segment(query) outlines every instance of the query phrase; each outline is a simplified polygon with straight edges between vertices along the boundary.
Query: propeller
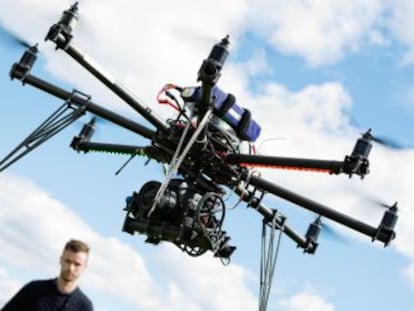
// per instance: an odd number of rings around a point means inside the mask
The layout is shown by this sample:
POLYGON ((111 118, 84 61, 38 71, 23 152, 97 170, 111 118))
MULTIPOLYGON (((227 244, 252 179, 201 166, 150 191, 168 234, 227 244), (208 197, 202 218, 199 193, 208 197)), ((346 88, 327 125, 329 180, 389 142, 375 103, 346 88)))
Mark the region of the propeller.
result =
POLYGON ((335 241, 336 242, 346 243, 346 240, 343 234, 342 234, 336 229, 331 225, 325 222, 321 222, 322 234, 323 236, 327 238, 335 241))
POLYGON ((404 210, 400 210, 402 209, 398 206, 398 202, 395 202, 392 204, 391 205, 384 202, 382 200, 371 198, 372 199, 368 199, 372 202, 373 206, 383 209, 394 209, 398 208, 399 213, 400 212, 404 212, 404 210))
POLYGON ((389 148, 399 150, 407 148, 407 147, 396 141, 396 140, 381 136, 372 136, 372 140, 377 143, 379 143, 379 144, 389 148))
POLYGON ((95 115, 91 114, 88 113, 80 119, 76 120, 74 124, 75 131, 80 132, 85 125, 89 122, 92 122, 93 124, 95 135, 94 134, 95 137, 99 136, 99 127, 102 126, 110 125, 112 123, 107 120, 99 117, 95 115), (87 118, 87 121, 85 121, 85 118, 87 118))
POLYGON ((368 203, 363 205, 366 211, 376 217, 377 217, 379 211, 380 212, 385 213, 388 211, 392 211, 407 215, 408 213, 407 209, 403 209, 398 205, 398 201, 391 204, 385 202, 384 200, 372 197, 373 196, 365 194, 360 198, 364 201, 368 203))
POLYGON ((76 14, 78 18, 76 20, 76 34, 82 33, 91 36, 96 36, 96 32, 102 30, 96 27, 98 27, 93 21, 96 16, 96 12, 93 11, 93 7, 89 5, 91 1, 81 0, 76 1, 72 0, 66 0, 67 5, 67 9, 68 9, 75 5, 77 7, 76 14))
POLYGON ((322 216, 318 215, 315 219, 310 225, 306 234, 307 239, 308 238, 312 236, 313 236, 316 240, 319 234, 318 230, 322 236, 329 239, 333 240, 337 242, 345 243, 345 238, 343 234, 342 234, 331 225, 324 221, 322 221, 322 216))
POLYGON ((2 26, 0 26, 0 36, 4 38, 3 40, 10 45, 14 47, 21 47, 30 48, 32 45, 25 40, 21 38, 12 32, 8 30, 2 26))
POLYGON ((377 199, 371 198, 373 199, 370 199, 373 204, 374 202, 375 206, 379 207, 386 208, 386 209, 391 207, 391 205, 387 204, 384 202, 378 199, 377 199))
POLYGON ((398 150, 409 148, 409 146, 406 146, 394 139, 381 135, 376 135, 372 134, 372 130, 370 128, 367 132, 363 133, 361 133, 362 136, 367 139, 377 143, 385 147, 393 149, 398 150))

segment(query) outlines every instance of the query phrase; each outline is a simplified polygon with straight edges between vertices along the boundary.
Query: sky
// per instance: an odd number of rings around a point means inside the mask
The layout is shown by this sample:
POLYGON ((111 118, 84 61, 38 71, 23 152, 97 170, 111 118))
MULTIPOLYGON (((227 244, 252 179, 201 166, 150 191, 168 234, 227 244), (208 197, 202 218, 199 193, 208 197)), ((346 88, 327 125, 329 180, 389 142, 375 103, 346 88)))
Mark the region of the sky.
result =
MULTIPOLYGON (((413 125, 414 113, 414 3, 402 0, 228 0, 225 6, 219 1, 132 1, 80 0, 80 20, 74 32, 73 43, 91 57, 143 103, 165 118, 172 113, 170 109, 156 104, 156 95, 165 83, 197 85, 197 71, 213 45, 226 35, 230 35, 230 52, 218 85, 236 96, 238 104, 249 109, 263 130, 256 144, 259 154, 334 160, 340 161, 351 152, 357 138, 371 127, 373 134, 396 140, 403 148, 396 149, 374 144, 370 157, 370 174, 363 179, 306 172, 261 170, 264 178, 377 228, 384 211, 374 201, 392 204, 397 201, 400 208, 396 239, 386 248, 379 242, 328 220, 329 229, 322 232, 317 251, 314 255, 303 254, 287 236, 282 237, 268 309, 290 311, 317 311, 414 310, 414 245, 411 241, 414 231, 411 179, 414 173, 413 125)), ((71 238, 83 239, 91 245, 90 263, 79 284, 100 311, 205 310, 258 310, 261 216, 255 211, 242 205, 226 213, 225 227, 237 249, 226 267, 209 252, 193 259, 168 242, 155 246, 144 243, 145 236, 122 233, 125 198, 149 180, 163 181, 162 167, 143 158, 133 159, 119 175, 114 174, 129 158, 110 154, 78 153, 69 148, 71 139, 90 118, 88 114, 0 174, 0 307, 28 280, 54 277, 59 272, 58 259, 64 243, 71 238)), ((0 51, 1 129, 0 159, 64 102, 32 87, 9 79, 10 66, 21 58, 24 48, 15 44, 10 34, 31 43, 39 43, 39 57, 31 73, 68 90, 76 89, 92 96, 94 102, 146 125, 152 127, 61 50, 56 51, 52 43, 43 41, 48 29, 72 3, 64 0, 0 0, 0 51)), ((289 225, 302 235, 316 216, 312 212, 268 194, 263 198, 266 205, 285 214, 289 225)), ((149 141, 107 122, 100 122, 93 140, 145 146, 149 141)))

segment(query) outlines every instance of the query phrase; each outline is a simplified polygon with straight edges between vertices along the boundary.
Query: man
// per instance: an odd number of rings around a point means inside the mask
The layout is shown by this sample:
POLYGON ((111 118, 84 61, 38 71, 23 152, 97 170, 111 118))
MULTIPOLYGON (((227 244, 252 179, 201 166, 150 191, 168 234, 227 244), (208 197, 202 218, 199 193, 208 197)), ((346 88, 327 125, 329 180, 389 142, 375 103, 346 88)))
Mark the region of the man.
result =
POLYGON ((80 289, 77 285, 80 276, 86 267, 89 254, 89 248, 87 244, 78 240, 71 240, 66 243, 60 258, 60 273, 58 277, 53 279, 33 281, 27 284, 0 310, 3 311, 92 311, 93 307, 91 302, 85 294, 80 289))

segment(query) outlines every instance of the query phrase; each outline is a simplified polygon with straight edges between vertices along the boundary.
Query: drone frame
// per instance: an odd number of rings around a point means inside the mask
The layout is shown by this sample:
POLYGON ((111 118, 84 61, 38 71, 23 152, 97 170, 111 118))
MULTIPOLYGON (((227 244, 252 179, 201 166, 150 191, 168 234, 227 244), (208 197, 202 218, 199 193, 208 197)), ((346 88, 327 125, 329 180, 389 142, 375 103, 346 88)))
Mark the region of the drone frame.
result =
MULTIPOLYGON (((147 218, 141 217, 134 206, 138 194, 134 192, 127 200, 126 215, 122 230, 131 234, 137 232, 148 236, 147 241, 156 244, 161 241, 170 241, 192 256, 200 256, 210 249, 218 257, 228 258, 236 247, 228 247, 224 254, 220 248, 229 238, 222 229, 225 207, 221 198, 226 188, 239 195, 239 203, 243 201, 263 216, 262 243, 262 261, 259 309, 265 311, 269 294, 277 251, 273 251, 273 235, 276 230, 290 238, 305 253, 314 254, 318 246, 318 237, 321 230, 321 216, 381 242, 386 246, 396 237, 395 228, 398 217, 397 203, 387 207, 378 226, 374 227, 329 207, 293 192, 254 174, 253 166, 323 172, 330 174, 356 175, 362 178, 369 173, 369 156, 374 138, 369 130, 358 139, 350 155, 345 156, 342 161, 281 157, 250 154, 243 154, 227 146, 219 152, 200 152, 199 141, 213 140, 208 126, 214 114, 215 99, 213 94, 228 54, 229 37, 227 36, 214 46, 198 71, 199 97, 195 103, 197 110, 185 130, 171 122, 167 123, 157 117, 149 107, 141 103, 111 76, 106 73, 88 56, 72 42, 74 29, 78 16, 78 2, 65 11, 59 21, 50 28, 45 40, 55 42, 56 48, 65 52, 120 98, 156 129, 150 128, 94 103, 90 96, 76 90, 67 91, 30 73, 37 58, 37 45, 29 47, 18 62, 12 65, 9 76, 65 101, 58 109, 3 159, 0 162, 0 172, 8 167, 82 116, 87 112, 109 121, 150 141, 149 145, 141 146, 104 143, 91 141, 95 126, 95 117, 83 127, 79 135, 75 136, 70 145, 76 152, 106 151, 134 156, 139 155, 170 165, 170 170, 163 184, 157 183, 158 191, 149 209, 147 218), (200 202, 194 210, 192 217, 199 220, 203 217, 212 217, 219 225, 209 229, 205 223, 194 224, 199 228, 199 234, 192 240, 184 237, 183 224, 173 225, 167 222, 152 222, 150 217, 160 200, 160 196, 167 192, 171 183, 179 187, 187 182, 190 186, 179 194, 191 197, 190 204, 197 196, 205 204, 219 205, 218 209, 201 211, 200 202), (299 234, 288 225, 286 217, 277 210, 267 207, 262 201, 267 192, 311 211, 318 216, 309 226, 304 235, 299 234), (267 228, 272 230, 268 251, 263 248, 267 228), (222 214, 217 218, 211 215, 217 211, 222 214), (267 254, 270 260, 263 260, 263 254, 267 254), (177 175, 183 179, 173 179, 177 175)), ((190 212, 187 206, 185 213, 190 212)))
MULTIPOLYGON (((250 166, 262 166, 326 172, 332 174, 358 175, 362 178, 369 173, 369 165, 368 156, 371 149, 371 134, 368 130, 357 142, 350 156, 346 156, 343 161, 333 161, 279 157, 234 153, 227 153, 221 160, 221 167, 230 168, 227 172, 230 176, 226 176, 224 186, 228 186, 246 202, 264 217, 264 221, 270 225, 275 220, 281 226, 281 230, 294 241, 307 253, 314 253, 318 244, 316 233, 313 237, 309 232, 303 237, 288 226, 284 217, 273 209, 266 207, 256 195, 246 190, 248 185, 263 192, 270 193, 312 211, 321 217, 327 218, 368 236, 373 240, 380 240, 386 247, 396 236, 394 229, 397 219, 397 208, 396 203, 387 209, 378 227, 374 227, 293 192, 252 174, 250 166)), ((177 147, 168 140, 169 125, 155 116, 150 108, 137 101, 133 95, 95 65, 94 61, 72 43, 72 33, 77 17, 77 2, 68 10, 64 11, 61 19, 49 29, 46 39, 55 43, 57 49, 61 49, 87 70, 152 125, 154 130, 107 109, 93 102, 90 97, 76 91, 69 92, 30 73, 36 59, 37 45, 29 48, 24 54, 19 62, 13 65, 10 72, 11 77, 63 100, 74 111, 69 122, 72 122, 87 111, 148 139, 153 143, 149 146, 143 147, 128 145, 97 143, 91 141, 93 123, 89 123, 89 134, 82 133, 74 139, 71 145, 76 151, 105 150, 135 155, 140 154, 164 163, 169 163, 177 147)), ((202 120, 205 115, 212 111, 213 105, 212 90, 217 83, 228 53, 229 36, 214 46, 208 58, 204 60, 198 73, 198 81, 201 81, 198 119, 202 120)), ((21 147, 29 145, 27 139, 0 162, 0 172, 51 136, 50 131, 29 137, 29 142, 37 142, 22 154, 10 160, 21 147)), ((191 166, 182 163, 178 170, 179 174, 191 179, 198 178, 197 183, 205 183, 206 188, 211 188, 211 183, 203 178, 196 177, 191 166)), ((56 127, 52 135, 64 128, 56 127)), ((214 187, 213 191, 221 191, 220 187, 214 187)), ((214 179, 217 175, 211 174, 209 178, 214 179)))

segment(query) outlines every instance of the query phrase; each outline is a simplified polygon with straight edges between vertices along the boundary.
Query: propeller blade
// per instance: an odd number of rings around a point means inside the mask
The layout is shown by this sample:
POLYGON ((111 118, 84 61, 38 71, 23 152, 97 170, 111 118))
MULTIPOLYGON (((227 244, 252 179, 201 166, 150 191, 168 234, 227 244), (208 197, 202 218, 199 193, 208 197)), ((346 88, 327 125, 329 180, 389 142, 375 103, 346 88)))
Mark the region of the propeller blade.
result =
POLYGON ((76 133, 79 133, 85 125, 93 119, 94 128, 93 141, 99 140, 103 138, 102 132, 102 127, 109 127, 113 125, 111 122, 105 119, 92 114, 86 114, 86 116, 79 119, 74 122, 74 128, 76 133))
POLYGON ((385 147, 398 150, 409 148, 408 146, 405 146, 396 140, 391 138, 380 135, 373 135, 371 131, 371 129, 370 128, 367 132, 362 134, 364 138, 365 137, 385 147))
POLYGON ((395 202, 391 204, 383 202, 385 201, 380 199, 373 197, 369 195, 363 195, 362 199, 369 203, 364 205, 364 208, 367 208, 367 212, 371 212, 374 213, 373 209, 382 211, 391 209, 392 208, 397 208, 399 213, 405 214, 407 210, 401 208, 398 204, 398 202, 395 202))
POLYGON ((393 148, 391 149, 396 149, 400 150, 406 148, 400 143, 395 140, 386 137, 380 136, 372 136, 372 140, 386 147, 393 148))
POLYGON ((9 44, 15 47, 21 47, 30 48, 32 45, 15 34, 1 26, 0 27, 0 36, 4 38, 9 44))
POLYGON ((371 199, 371 201, 374 205, 375 203, 375 206, 383 208, 387 208, 386 209, 390 207, 391 207, 391 205, 387 204, 384 202, 378 199, 373 199, 375 198, 371 199))
POLYGON ((321 222, 321 227, 322 229, 321 234, 325 237, 329 239, 333 240, 337 242, 345 243, 346 241, 346 240, 343 234, 342 234, 332 226, 325 222, 321 222))
POLYGON ((394 208, 398 208, 399 211, 401 211, 401 210, 398 206, 397 202, 395 202, 392 204, 388 204, 378 199, 371 199, 371 201, 375 206, 386 209, 394 208))
MULTIPOLYGON (((315 228, 315 226, 319 228, 320 232, 320 235, 331 240, 342 243, 345 242, 345 238, 343 234, 342 234, 332 226, 325 222, 321 215, 318 215, 314 221, 310 225, 306 234, 307 239, 308 238, 308 234, 312 235, 316 230, 317 233, 318 229, 315 228), (314 226, 313 228, 311 227, 314 226)), ((319 236, 319 233, 315 234, 319 236)))

